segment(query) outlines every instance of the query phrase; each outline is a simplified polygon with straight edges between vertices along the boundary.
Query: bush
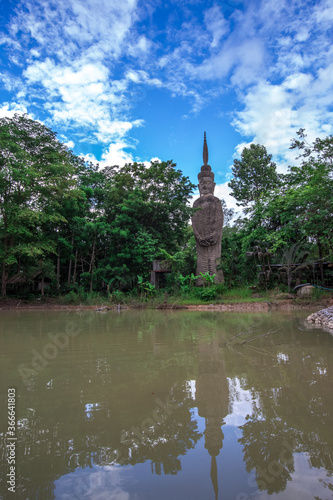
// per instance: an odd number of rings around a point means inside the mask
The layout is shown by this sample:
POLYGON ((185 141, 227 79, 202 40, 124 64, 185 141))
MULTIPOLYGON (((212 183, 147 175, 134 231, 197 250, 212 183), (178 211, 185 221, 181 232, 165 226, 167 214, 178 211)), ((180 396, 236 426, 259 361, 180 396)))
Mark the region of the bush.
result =
POLYGON ((74 303, 72 304, 78 303, 80 302, 80 298, 78 294, 73 290, 70 291, 70 292, 65 295, 61 297, 61 301, 65 303, 74 303))
POLYGON ((218 294, 216 287, 208 287, 210 288, 206 288, 198 289, 199 294, 199 298, 204 301, 211 301, 216 299, 218 294))
POLYGON ((118 291, 120 290, 117 290, 113 291, 110 297, 110 299, 113 301, 111 302, 117 303, 124 302, 125 295, 124 292, 118 291))
POLYGON ((223 295, 227 293, 228 291, 228 286, 224 283, 220 283, 214 286, 216 290, 218 295, 223 295))

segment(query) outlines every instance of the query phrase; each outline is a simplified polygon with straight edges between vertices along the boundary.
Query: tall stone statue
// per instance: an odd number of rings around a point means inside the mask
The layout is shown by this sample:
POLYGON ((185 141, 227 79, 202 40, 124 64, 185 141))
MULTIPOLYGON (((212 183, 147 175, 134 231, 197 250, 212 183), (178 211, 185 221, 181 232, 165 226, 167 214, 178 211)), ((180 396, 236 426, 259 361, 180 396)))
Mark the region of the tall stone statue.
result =
MULTIPOLYGON (((223 214, 221 202, 214 194, 215 185, 214 180, 214 174, 208 164, 208 149, 206 139, 206 133, 204 133, 203 160, 204 164, 201 169, 198 175, 200 197, 195 201, 193 206, 196 210, 192 218, 192 225, 196 241, 197 259, 197 275, 208 272, 211 275, 216 274, 215 283, 224 282, 222 270, 217 271, 217 266, 221 256, 221 245, 223 221, 223 214)), ((203 279, 199 278, 196 284, 199 286, 203 284, 203 279)))

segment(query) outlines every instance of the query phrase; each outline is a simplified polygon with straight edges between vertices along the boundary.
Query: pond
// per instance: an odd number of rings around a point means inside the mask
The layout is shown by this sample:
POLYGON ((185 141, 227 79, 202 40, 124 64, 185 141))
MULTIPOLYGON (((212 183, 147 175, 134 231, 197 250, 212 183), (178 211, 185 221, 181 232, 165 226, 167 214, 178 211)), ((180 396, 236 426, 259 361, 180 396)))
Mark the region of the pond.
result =
POLYGON ((172 500, 327 499, 332 497, 333 479, 333 398, 332 394, 333 338, 331 334, 305 326, 304 319, 309 313, 304 311, 261 313, 254 314, 188 311, 109 311, 105 313, 82 311, 4 311, 0 312, 1 402, 0 430, 1 445, 0 498, 84 500, 172 500), (7 397, 9 389, 15 389, 10 410, 15 415, 17 427, 8 435, 7 397), (15 495, 7 490, 14 480, 15 495))

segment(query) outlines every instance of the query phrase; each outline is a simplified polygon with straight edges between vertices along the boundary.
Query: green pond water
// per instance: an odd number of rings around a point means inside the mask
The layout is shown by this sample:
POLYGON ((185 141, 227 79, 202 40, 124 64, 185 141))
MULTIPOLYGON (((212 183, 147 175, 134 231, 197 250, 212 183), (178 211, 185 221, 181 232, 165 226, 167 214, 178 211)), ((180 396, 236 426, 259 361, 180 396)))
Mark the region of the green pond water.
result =
POLYGON ((188 311, 149 311, 99 312, 92 311, 0 311, 0 385, 1 499, 126 500, 242 500, 257 499, 324 500, 333 498, 333 393, 332 389, 333 335, 305 326, 304 319, 311 311, 259 313, 254 314, 188 311), (7 398, 9 388, 14 388, 16 396, 15 493, 8 490, 9 465, 7 398))

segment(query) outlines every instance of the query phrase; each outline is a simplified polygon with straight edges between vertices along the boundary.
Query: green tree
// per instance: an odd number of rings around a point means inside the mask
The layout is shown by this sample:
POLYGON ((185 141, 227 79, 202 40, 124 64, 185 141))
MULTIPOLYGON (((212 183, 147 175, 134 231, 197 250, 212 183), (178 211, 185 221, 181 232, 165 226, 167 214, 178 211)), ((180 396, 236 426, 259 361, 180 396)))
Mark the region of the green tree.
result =
POLYGON ((10 272, 21 272, 26 259, 36 259, 42 260, 46 255, 56 252, 57 241, 44 228, 57 228, 66 221, 61 212, 61 206, 65 199, 78 196, 75 176, 80 160, 64 145, 59 142, 55 133, 39 122, 31 120, 28 116, 15 114, 13 118, 0 118, 0 260, 2 267, 2 295, 6 295, 6 286, 8 278, 10 272))
POLYGON ((232 169, 234 177, 228 184, 232 191, 231 195, 235 197, 238 206, 244 207, 244 214, 251 213, 254 207, 256 207, 260 204, 263 197, 264 197, 279 184, 279 177, 276 171, 276 167, 275 163, 271 161, 272 155, 268 154, 265 147, 261 145, 251 144, 249 148, 244 148, 242 152, 240 160, 235 159, 232 169))
POLYGON ((300 138, 292 141, 291 149, 298 148, 301 152, 299 158, 303 158, 300 165, 291 167, 288 176, 289 189, 286 195, 293 198, 295 209, 295 217, 297 217, 308 240, 315 242, 318 250, 318 256, 320 260, 321 279, 324 284, 323 261, 324 257, 333 253, 333 137, 329 136, 324 139, 317 138, 312 144, 307 143, 304 129, 300 129, 297 135, 300 138))
POLYGON ((105 183, 104 217, 110 228, 110 235, 106 257, 101 261, 100 266, 120 266, 122 270, 127 269, 127 287, 135 286, 138 274, 146 278, 151 268, 152 260, 160 254, 161 248, 171 254, 181 250, 186 243, 189 219, 192 212, 188 202, 195 185, 177 169, 175 163, 169 162, 153 162, 148 167, 143 164, 128 164, 121 168, 117 167, 109 167, 104 170, 105 183))
POLYGON ((224 229, 228 227, 229 229, 230 225, 230 224, 235 214, 235 210, 232 208, 229 209, 227 206, 226 201, 223 199, 221 199, 222 208, 223 214, 223 227, 224 229))

